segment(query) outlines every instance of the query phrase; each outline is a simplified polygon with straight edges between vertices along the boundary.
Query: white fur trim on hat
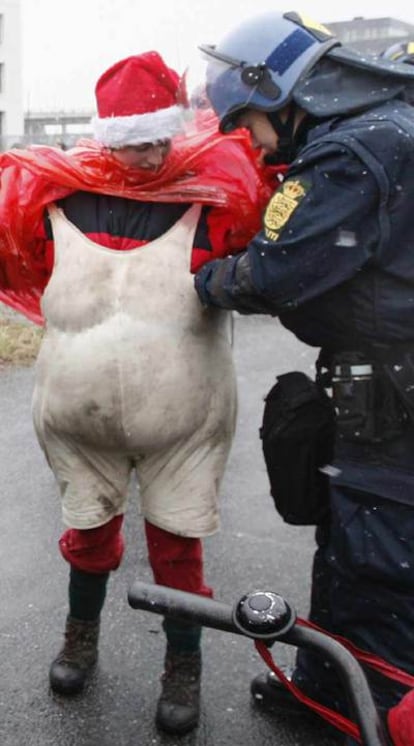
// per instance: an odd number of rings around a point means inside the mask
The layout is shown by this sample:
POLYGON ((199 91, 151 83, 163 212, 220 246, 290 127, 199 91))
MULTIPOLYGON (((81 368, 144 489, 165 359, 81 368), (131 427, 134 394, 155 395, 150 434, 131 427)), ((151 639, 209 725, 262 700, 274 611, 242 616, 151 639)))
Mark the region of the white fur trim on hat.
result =
POLYGON ((96 117, 92 119, 93 136, 97 141, 106 146, 114 148, 121 148, 127 146, 153 142, 164 139, 168 139, 177 134, 184 131, 184 119, 182 107, 175 105, 174 106, 142 114, 126 116, 117 116, 102 118, 96 117))

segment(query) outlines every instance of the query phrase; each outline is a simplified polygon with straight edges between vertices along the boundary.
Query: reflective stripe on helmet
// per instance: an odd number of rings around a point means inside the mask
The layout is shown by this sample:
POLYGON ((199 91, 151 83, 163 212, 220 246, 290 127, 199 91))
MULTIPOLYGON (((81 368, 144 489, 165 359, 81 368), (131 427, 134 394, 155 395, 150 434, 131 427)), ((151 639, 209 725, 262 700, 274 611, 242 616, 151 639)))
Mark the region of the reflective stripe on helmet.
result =
POLYGON ((311 36, 300 29, 295 29, 290 35, 283 44, 276 47, 266 60, 266 63, 273 71, 283 75, 298 58, 303 53, 315 43, 311 36))

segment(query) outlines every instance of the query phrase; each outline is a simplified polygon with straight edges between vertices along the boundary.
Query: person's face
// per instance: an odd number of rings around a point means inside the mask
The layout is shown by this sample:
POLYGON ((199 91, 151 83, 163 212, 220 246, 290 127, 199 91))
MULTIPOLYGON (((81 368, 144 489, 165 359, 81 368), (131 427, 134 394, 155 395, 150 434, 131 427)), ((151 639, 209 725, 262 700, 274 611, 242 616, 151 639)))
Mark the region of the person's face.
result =
POLYGON ((242 127, 247 129, 250 133, 253 147, 262 149, 264 155, 269 155, 276 152, 278 144, 278 136, 268 119, 265 113, 260 111, 246 109, 237 119, 237 127, 242 127))
POLYGON ((171 140, 160 140, 153 143, 145 143, 137 145, 126 146, 121 148, 112 150, 112 155, 125 166, 129 168, 137 168, 156 172, 161 168, 171 148, 171 140))

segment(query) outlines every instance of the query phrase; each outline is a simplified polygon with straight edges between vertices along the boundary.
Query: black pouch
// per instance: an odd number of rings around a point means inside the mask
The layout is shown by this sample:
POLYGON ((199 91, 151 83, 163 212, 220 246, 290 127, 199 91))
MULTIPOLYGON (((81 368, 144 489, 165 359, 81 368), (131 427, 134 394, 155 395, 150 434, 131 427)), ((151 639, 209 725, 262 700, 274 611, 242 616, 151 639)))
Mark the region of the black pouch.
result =
POLYGON ((319 469, 332 462, 334 450, 335 428, 335 411, 331 400, 322 387, 300 372, 291 372, 277 377, 277 382, 266 396, 262 425, 260 429, 264 456, 271 487, 271 494, 274 500, 276 509, 286 523, 297 525, 318 525, 327 516, 329 508, 329 485, 328 476, 319 469))

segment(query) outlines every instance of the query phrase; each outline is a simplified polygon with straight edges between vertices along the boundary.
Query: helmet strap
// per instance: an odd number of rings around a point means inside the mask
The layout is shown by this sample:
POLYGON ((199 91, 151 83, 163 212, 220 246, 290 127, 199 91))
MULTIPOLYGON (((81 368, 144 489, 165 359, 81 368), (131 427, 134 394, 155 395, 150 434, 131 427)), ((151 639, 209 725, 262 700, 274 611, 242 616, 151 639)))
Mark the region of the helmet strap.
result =
POLYGON ((294 104, 290 103, 288 111, 288 115, 286 121, 282 121, 278 111, 270 111, 265 113, 278 138, 278 147, 274 154, 265 157, 266 162, 270 164, 291 163, 294 159, 296 154, 295 139, 294 135, 295 117, 296 110, 294 104))

